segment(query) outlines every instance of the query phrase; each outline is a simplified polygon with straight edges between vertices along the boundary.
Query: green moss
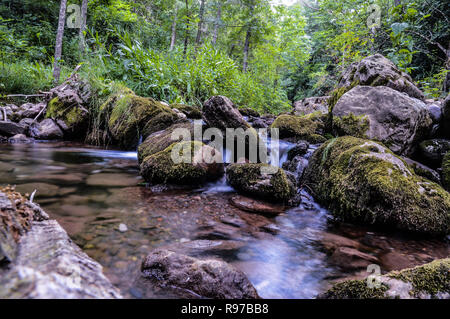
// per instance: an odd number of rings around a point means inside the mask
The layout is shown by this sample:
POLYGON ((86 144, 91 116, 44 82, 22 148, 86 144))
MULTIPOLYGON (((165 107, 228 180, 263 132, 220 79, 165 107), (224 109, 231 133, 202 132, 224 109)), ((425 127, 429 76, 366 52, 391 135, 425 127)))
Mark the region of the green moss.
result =
POLYGON ((442 168, 442 181, 443 185, 447 191, 450 191, 450 152, 447 152, 444 157, 443 159, 442 168))
MULTIPOLYGON (((86 113, 80 108, 75 106, 71 103, 67 104, 61 101, 57 96, 48 102, 46 116, 47 118, 51 118, 57 120, 61 120, 65 123, 68 128, 73 130, 77 129, 81 130, 83 125, 86 124, 87 120, 86 113)), ((83 132, 77 132, 79 134, 83 132)))
POLYGON ((450 258, 439 260, 437 260, 427 264, 413 268, 404 270, 397 272, 393 272, 388 274, 389 277, 412 283, 413 289, 410 293, 415 297, 418 297, 420 293, 427 293, 434 297, 439 293, 446 293, 450 294, 450 258))
POLYGON ((345 86, 338 88, 335 89, 331 94, 329 100, 328 98, 329 113, 331 114, 335 105, 343 95, 355 87, 359 85, 359 81, 355 79, 349 86, 345 86))
POLYGON ((386 299, 385 293, 388 289, 387 285, 383 284, 378 288, 370 288, 365 280, 350 280, 335 284, 332 288, 319 297, 326 299, 386 299))
POLYGON ((138 159, 140 164, 146 157, 154 154, 164 150, 172 144, 181 141, 181 137, 177 137, 179 138, 174 140, 172 138, 172 133, 177 129, 185 129, 189 130, 192 138, 194 134, 194 126, 190 123, 178 123, 180 124, 175 124, 163 131, 155 133, 151 135, 139 146, 138 151, 138 159))
POLYGON ((287 201, 295 195, 295 191, 293 185, 285 174, 284 170, 275 168, 274 169, 278 171, 274 174, 267 176, 262 176, 261 168, 271 166, 267 164, 256 164, 250 163, 248 164, 236 164, 230 165, 227 169, 227 179, 231 186, 244 193, 269 200, 280 201, 287 201), (270 179, 270 183, 260 183, 264 179, 270 179))
POLYGON ((309 116, 282 115, 277 118, 272 125, 271 128, 278 128, 280 138, 293 138, 297 140, 304 140, 314 144, 326 142, 326 138, 319 134, 323 132, 324 126, 323 122, 318 121, 317 118, 310 114, 309 116))
POLYGON ((121 147, 125 149, 130 149, 135 148, 141 135, 145 138, 152 133, 164 129, 173 124, 178 120, 176 113, 166 106, 161 103, 149 98, 140 97, 126 89, 122 89, 110 97, 101 107, 102 112, 107 113, 107 118, 108 128, 115 142, 121 147))
POLYGON ((366 115, 357 116, 352 113, 342 117, 333 117, 333 126, 335 133, 339 136, 348 135, 361 138, 365 138, 367 132, 369 128, 369 121, 366 115))
POLYGON ((223 174, 223 164, 199 165, 192 163, 193 155, 205 145, 201 142, 195 141, 172 144, 164 150, 148 156, 142 161, 141 168, 141 174, 147 182, 154 184, 164 184, 193 185, 200 184, 208 180, 213 180, 223 174), (187 146, 191 153, 191 163, 174 163, 172 159, 172 151, 175 146, 180 147, 180 156, 182 156, 183 149, 187 146))
POLYGON ((418 176, 410 170, 405 162, 386 148, 374 142, 352 137, 342 137, 327 142, 315 152, 305 173, 305 182, 313 191, 317 199, 328 206, 335 216, 343 220, 368 225, 376 225, 408 231, 434 235, 445 235, 449 233, 450 219, 450 195, 438 185, 418 176))

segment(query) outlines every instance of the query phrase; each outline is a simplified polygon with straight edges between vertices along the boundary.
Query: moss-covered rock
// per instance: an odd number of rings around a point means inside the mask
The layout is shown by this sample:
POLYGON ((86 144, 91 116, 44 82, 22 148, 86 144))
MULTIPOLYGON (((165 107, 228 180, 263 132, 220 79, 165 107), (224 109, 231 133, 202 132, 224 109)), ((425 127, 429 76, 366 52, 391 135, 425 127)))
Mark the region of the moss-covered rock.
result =
POLYGON ((165 129, 179 120, 178 116, 173 110, 159 102, 149 98, 140 97, 136 95, 129 89, 123 88, 108 98, 108 100, 101 106, 100 111, 107 114, 107 122, 108 128, 115 143, 124 149, 132 149, 137 146, 140 136, 144 138, 155 132, 165 129))
POLYGON ((305 116, 285 115, 287 114, 281 115, 277 118, 275 120, 271 126, 271 128, 279 128, 279 137, 282 139, 289 139, 294 141, 298 141, 303 140, 315 144, 326 142, 326 138, 321 135, 324 130, 324 124, 320 116, 319 116, 314 113, 305 116))
POLYGON ((246 163, 244 164, 233 164, 228 167, 226 173, 228 183, 239 192, 252 196, 263 198, 267 200, 282 202, 286 202, 295 195, 295 187, 291 180, 287 176, 283 169, 279 169, 266 164, 258 164, 246 163), (277 173, 271 174, 264 171, 268 168, 272 168, 272 171, 277 173))
POLYGON ((140 164, 147 157, 156 153, 160 152, 164 150, 173 144, 181 141, 183 137, 178 135, 175 139, 172 139, 172 135, 174 131, 180 129, 187 130, 192 138, 194 135, 194 125, 191 123, 179 123, 173 125, 166 129, 162 131, 156 132, 147 137, 143 143, 139 146, 138 151, 138 159, 140 164))
MULTIPOLYGON (((79 79, 78 75, 75 75, 60 85, 50 90, 49 95, 49 100, 47 104, 46 117, 55 121, 64 132, 66 138, 75 139, 83 139, 86 135, 87 130, 90 118, 90 112, 89 108, 91 103, 91 85, 87 82, 79 79)), ((33 114, 36 110, 31 109, 23 111, 22 115, 36 115, 38 114, 33 114)), ((36 116, 29 116, 34 118, 36 116)))
POLYGON ((202 119, 202 112, 199 108, 187 105, 181 104, 172 104, 170 107, 179 111, 187 116, 187 118, 194 119, 202 119))
POLYGON ((201 142, 195 141, 190 142, 181 142, 172 144, 164 150, 145 157, 142 161, 141 166, 141 174, 146 181, 153 184, 199 185, 207 181, 211 181, 217 179, 223 175, 223 170, 222 155, 216 150, 209 146, 205 145, 201 142), (179 156, 187 159, 178 163, 174 162, 172 152, 178 152, 179 156))
POLYGON ((423 299, 436 298, 446 299, 450 298, 450 258, 436 260, 430 263, 412 268, 399 271, 395 271, 379 277, 380 283, 379 287, 369 287, 367 280, 350 280, 335 284, 333 287, 318 297, 324 299, 380 299, 399 298, 403 299, 408 298, 419 298, 423 299))
POLYGON ((381 145, 372 141, 351 137, 342 137, 329 141, 316 150, 311 159, 305 174, 305 182, 313 192, 317 200, 326 205, 330 208, 334 216, 345 221, 354 222, 366 225, 374 225, 399 229, 405 231, 439 236, 448 234, 450 226, 450 195, 440 186, 422 177, 416 175, 403 160, 381 145))

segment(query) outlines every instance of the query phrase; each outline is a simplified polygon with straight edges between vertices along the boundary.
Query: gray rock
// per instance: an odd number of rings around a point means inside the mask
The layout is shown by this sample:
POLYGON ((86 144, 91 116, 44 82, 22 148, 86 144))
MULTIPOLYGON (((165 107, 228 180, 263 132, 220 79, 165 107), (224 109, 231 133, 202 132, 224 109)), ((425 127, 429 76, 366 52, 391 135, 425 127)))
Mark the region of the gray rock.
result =
POLYGON ((414 152, 415 144, 428 136, 432 122, 428 114, 427 106, 421 101, 417 99, 411 98, 406 95, 387 87, 381 86, 377 87, 363 86, 357 86, 342 96, 333 109, 333 124, 336 131, 342 135, 348 135, 380 141, 386 145, 394 152, 401 155, 409 155, 414 152))
POLYGON ((31 103, 27 103, 20 106, 19 110, 15 113, 18 119, 29 118, 33 118, 33 119, 40 113, 42 109, 46 107, 46 103, 40 102, 42 103, 35 104, 31 103))
POLYGON ((314 97, 306 98, 306 99, 294 102, 294 114, 297 115, 305 115, 316 112, 320 112, 324 114, 328 113, 328 102, 329 96, 325 96, 321 97, 314 97))
POLYGON ((16 299, 29 298, 43 299, 88 298, 121 298, 119 291, 113 286, 103 274, 101 265, 90 258, 77 246, 73 243, 61 226, 55 220, 48 220, 48 216, 37 205, 22 201, 21 207, 17 207, 7 198, 5 193, 0 192, 0 212, 2 212, 3 220, 16 220, 21 226, 19 233, 6 223, 0 223, 0 233, 9 235, 9 239, 5 237, 0 236, 1 251, 5 252, 4 247, 9 246, 10 250, 7 254, 9 262, 7 269, 3 271, 0 280, 0 298, 12 298, 16 299), (19 216, 19 208, 22 212, 19 216), (23 216, 28 216, 25 220, 23 216))
POLYGON ((141 270, 141 275, 143 280, 149 280, 165 287, 174 287, 188 292, 192 292, 199 296, 206 298, 227 299, 258 299, 259 297, 255 289, 243 273, 230 265, 222 261, 214 259, 201 260, 166 250, 158 249, 146 257, 142 263, 141 270))
POLYGON ((0 121, 0 135, 7 136, 5 137, 10 137, 19 134, 23 134, 25 129, 24 128, 22 125, 12 122, 8 121, 4 122, 5 121, 0 121))
POLYGON ((64 134, 60 127, 56 124, 54 120, 50 119, 45 119, 39 123, 34 123, 29 127, 30 132, 30 136, 36 139, 41 140, 47 140, 62 139, 64 136, 64 134))
POLYGON ((224 96, 214 96, 205 102, 203 108, 203 115, 204 119, 208 126, 213 128, 217 128, 223 131, 227 128, 242 128, 245 130, 249 128, 250 126, 245 120, 239 111, 230 99, 224 96))
POLYGON ((440 123, 440 122, 442 118, 442 112, 441 107, 436 104, 429 104, 428 107, 428 111, 433 123, 440 123))
POLYGON ((397 68, 394 63, 380 54, 376 54, 368 57, 359 62, 356 62, 350 65, 343 73, 339 82, 338 87, 349 87, 354 83, 365 86, 386 86, 397 91, 405 93, 411 97, 424 100, 424 95, 422 91, 415 86, 410 76, 397 68))

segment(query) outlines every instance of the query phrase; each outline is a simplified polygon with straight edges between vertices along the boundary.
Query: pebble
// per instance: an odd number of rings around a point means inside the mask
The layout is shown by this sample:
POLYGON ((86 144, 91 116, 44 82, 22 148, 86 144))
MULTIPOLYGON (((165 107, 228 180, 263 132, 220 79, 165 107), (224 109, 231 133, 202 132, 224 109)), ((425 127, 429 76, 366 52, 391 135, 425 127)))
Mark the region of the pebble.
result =
POLYGON ((128 227, 124 224, 123 223, 119 225, 119 231, 123 233, 128 231, 128 227))

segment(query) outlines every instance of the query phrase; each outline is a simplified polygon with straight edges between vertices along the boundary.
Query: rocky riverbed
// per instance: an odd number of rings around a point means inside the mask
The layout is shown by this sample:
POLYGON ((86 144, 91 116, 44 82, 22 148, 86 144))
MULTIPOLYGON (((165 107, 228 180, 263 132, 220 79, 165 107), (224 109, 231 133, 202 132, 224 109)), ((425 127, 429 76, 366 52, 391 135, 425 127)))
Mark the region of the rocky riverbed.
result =
POLYGON ((255 202, 276 213, 260 215, 241 208, 250 201, 218 182, 196 190, 184 190, 160 191, 143 186, 138 174, 136 153, 111 151, 67 143, 37 143, 32 145, 26 144, 2 145, 0 184, 17 184, 17 190, 30 194, 36 189, 35 201, 60 223, 77 245, 92 258, 102 264, 104 273, 126 298, 147 298, 190 296, 185 293, 153 285, 149 288, 137 279, 141 262, 153 249, 163 247, 195 257, 206 258, 220 258, 243 272, 263 298, 312 298, 325 291, 338 279, 367 277, 366 269, 368 264, 378 263, 384 272, 420 265, 449 255, 450 245, 440 240, 414 238, 399 234, 378 232, 368 227, 361 227, 334 221, 328 211, 320 207, 305 191, 302 195, 303 203, 298 207, 293 208, 250 200, 251 206, 255 210, 255 202))

